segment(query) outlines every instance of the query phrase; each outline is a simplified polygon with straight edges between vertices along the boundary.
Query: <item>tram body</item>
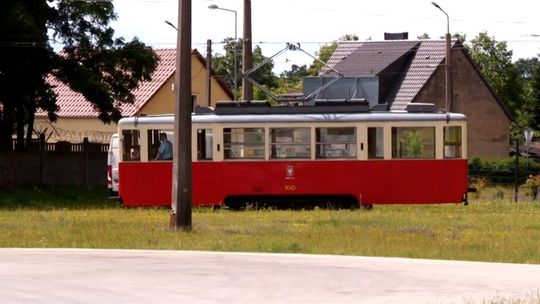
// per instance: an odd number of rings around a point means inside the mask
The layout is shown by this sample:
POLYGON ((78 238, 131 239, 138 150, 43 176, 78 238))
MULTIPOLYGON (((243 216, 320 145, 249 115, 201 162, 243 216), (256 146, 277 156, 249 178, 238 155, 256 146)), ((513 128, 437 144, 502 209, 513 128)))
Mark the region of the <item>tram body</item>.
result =
MULTIPOLYGON (((467 142, 467 124, 465 115, 453 113, 421 113, 370 112, 364 113, 223 114, 209 113, 192 115, 192 201, 194 206, 226 206, 237 208, 248 202, 270 202, 278 204, 292 201, 321 202, 335 200, 357 205, 390 204, 432 204, 465 202, 468 189, 467 142)), ((154 161, 160 133, 172 134, 174 122, 173 115, 122 118, 119 122, 120 150, 119 175, 119 193, 125 206, 170 206, 172 194, 172 161, 154 161), (140 147, 139 159, 129 159, 135 145, 140 147)))

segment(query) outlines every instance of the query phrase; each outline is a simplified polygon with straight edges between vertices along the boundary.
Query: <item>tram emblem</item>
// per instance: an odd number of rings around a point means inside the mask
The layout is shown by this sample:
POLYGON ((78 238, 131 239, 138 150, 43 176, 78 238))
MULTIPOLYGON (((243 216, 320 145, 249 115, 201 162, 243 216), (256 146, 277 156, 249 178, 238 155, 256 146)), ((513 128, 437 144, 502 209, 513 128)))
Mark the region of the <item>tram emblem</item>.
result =
POLYGON ((295 171, 294 173, 294 166, 290 165, 289 164, 286 168, 286 179, 292 179, 296 178, 294 176, 295 171))

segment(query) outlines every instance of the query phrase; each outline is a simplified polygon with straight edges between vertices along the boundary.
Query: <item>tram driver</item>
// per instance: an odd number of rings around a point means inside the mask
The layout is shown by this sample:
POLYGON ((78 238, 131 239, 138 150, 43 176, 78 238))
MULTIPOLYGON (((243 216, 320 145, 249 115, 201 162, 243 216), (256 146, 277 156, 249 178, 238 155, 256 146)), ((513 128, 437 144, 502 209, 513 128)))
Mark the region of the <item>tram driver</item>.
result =
POLYGON ((162 132, 161 134, 160 132, 160 144, 157 155, 156 156, 156 160, 172 160, 172 144, 167 138, 167 137, 166 133, 162 132))

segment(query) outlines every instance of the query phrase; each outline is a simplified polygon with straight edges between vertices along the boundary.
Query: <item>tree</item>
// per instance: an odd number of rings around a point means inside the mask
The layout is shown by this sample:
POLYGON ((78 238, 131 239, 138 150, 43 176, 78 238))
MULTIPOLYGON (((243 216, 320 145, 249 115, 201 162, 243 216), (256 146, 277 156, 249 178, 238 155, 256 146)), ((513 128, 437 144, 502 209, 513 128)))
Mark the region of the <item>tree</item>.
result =
MULTIPOLYGON (((325 45, 321 46, 319 51, 316 54, 319 60, 325 63, 329 60, 331 56, 337 48, 338 44, 336 41, 335 41, 330 44, 325 45)), ((310 65, 309 70, 310 75, 314 76, 318 75, 324 65, 321 62, 317 61, 312 61, 314 62, 310 65)))
MULTIPOLYGON (((242 48, 243 43, 241 38, 235 42, 233 38, 228 38, 224 40, 225 45, 224 46, 225 54, 216 53, 213 58, 212 63, 212 67, 216 73, 216 74, 220 76, 230 88, 234 88, 234 63, 235 49, 236 47, 237 81, 239 85, 242 80, 240 73, 242 70, 242 48)), ((277 86, 277 78, 272 71, 274 66, 272 60, 261 67, 249 76, 260 84, 272 89, 277 86)), ((258 65, 267 59, 262 53, 261 47, 256 46, 253 51, 252 56, 253 67, 258 65)), ((255 90, 254 95, 256 100, 260 95, 259 91, 255 90)))
POLYGON ((234 88, 234 65, 235 47, 236 51, 237 75, 241 69, 241 62, 242 54, 241 43, 237 41, 235 42, 233 38, 228 38, 224 40, 224 47, 225 53, 224 55, 217 53, 213 56, 212 61, 212 67, 216 73, 216 74, 220 76, 231 90, 234 88))
POLYGON ((422 40, 427 40, 431 39, 431 38, 428 33, 423 33, 422 35, 418 36, 417 35, 417 39, 422 40))
POLYGON ((56 120, 56 96, 46 78, 55 77, 74 90, 83 94, 99 112, 99 118, 105 122, 117 121, 121 115, 120 108, 123 103, 131 103, 135 100, 131 92, 143 80, 148 80, 156 67, 158 59, 153 50, 137 39, 127 43, 123 38, 114 39, 114 31, 108 23, 116 18, 112 1, 82 1, 60 0, 52 2, 48 0, 7 0, 0 5, 0 48, 4 54, 0 58, 0 147, 8 147, 12 135, 16 129, 19 148, 24 145, 24 131, 26 127, 26 138, 30 139, 33 128, 34 115, 38 109, 46 110, 51 120, 56 120), (51 46, 51 42, 63 44, 62 53, 56 53, 51 46))
MULTIPOLYGON (((272 61, 270 61, 263 65, 251 75, 251 79, 252 78, 259 83, 264 85, 270 88, 276 88, 277 84, 277 78, 273 71, 274 65, 272 61)), ((269 57, 267 57, 262 54, 262 49, 258 46, 256 46, 253 51, 253 65, 254 67, 260 64, 269 57)))
POLYGON ((540 64, 539 59, 535 57, 536 58, 520 59, 514 63, 523 87, 523 104, 519 111, 521 112, 519 116, 521 117, 521 121, 517 122, 520 131, 527 129, 533 129, 540 130, 540 64))
POLYGON ((310 76, 310 74, 306 65, 299 66, 295 64, 293 64, 290 71, 284 71, 280 73, 277 83, 277 93, 281 94, 285 94, 293 92, 301 92, 303 88, 303 77, 310 76))
POLYGON ((486 32, 481 32, 473 39, 466 46, 473 59, 479 67, 482 74, 497 94, 516 121, 523 120, 523 118, 518 116, 526 114, 520 110, 523 105, 523 88, 521 84, 518 71, 512 62, 512 51, 507 49, 507 42, 497 42, 494 37, 490 37, 486 32))
POLYGON ((454 34, 453 33, 452 38, 457 40, 461 42, 461 43, 465 43, 466 39, 466 34, 459 32, 454 34))

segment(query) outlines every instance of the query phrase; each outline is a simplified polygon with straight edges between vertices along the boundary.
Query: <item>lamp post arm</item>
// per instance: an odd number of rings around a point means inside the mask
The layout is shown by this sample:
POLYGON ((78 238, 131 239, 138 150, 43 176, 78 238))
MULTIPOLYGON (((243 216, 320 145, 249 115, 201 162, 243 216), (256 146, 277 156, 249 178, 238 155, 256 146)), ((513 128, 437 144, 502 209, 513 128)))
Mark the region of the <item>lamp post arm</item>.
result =
POLYGON ((445 14, 447 18, 447 31, 448 35, 450 33, 449 26, 449 16, 437 3, 433 2, 431 2, 431 4, 445 14))
POLYGON ((214 4, 215 5, 211 5, 207 8, 214 10, 215 9, 231 12, 234 13, 235 22, 234 27, 234 43, 233 47, 234 65, 234 96, 234 100, 237 100, 237 86, 238 88, 237 79, 237 44, 238 40, 237 31, 237 11, 225 8, 222 8, 214 4))

